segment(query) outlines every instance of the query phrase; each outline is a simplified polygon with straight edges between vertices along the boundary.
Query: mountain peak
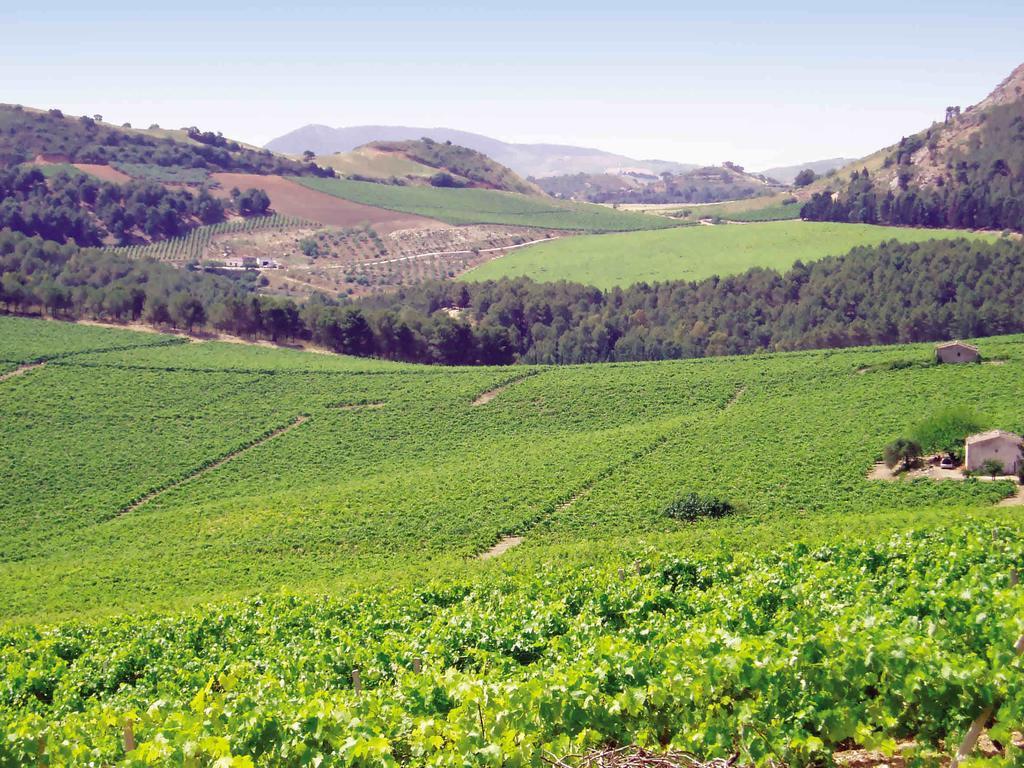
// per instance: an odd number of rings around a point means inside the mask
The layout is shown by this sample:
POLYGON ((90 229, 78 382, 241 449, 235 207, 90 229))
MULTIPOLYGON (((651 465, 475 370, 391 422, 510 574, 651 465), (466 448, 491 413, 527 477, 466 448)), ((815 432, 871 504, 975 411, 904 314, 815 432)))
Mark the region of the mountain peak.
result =
POLYGON ((1024 64, 1021 64, 1005 79, 982 101, 972 108, 972 111, 979 111, 1002 105, 1024 100, 1024 64))

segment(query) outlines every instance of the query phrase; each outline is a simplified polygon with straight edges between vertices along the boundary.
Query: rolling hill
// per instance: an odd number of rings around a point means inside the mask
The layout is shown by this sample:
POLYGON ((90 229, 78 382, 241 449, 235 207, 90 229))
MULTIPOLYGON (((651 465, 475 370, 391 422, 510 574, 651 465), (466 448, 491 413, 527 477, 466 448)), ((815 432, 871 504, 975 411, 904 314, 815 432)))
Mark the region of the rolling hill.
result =
POLYGON ((351 178, 403 184, 428 184, 441 187, 465 187, 498 190, 530 195, 544 195, 543 191, 534 184, 524 180, 514 172, 480 152, 447 142, 436 142, 430 139, 392 142, 378 141, 359 147, 349 153, 340 153, 315 159, 317 164, 333 168, 351 178))
POLYGON ((790 166, 773 167, 757 172, 761 175, 774 179, 784 184, 791 185, 800 171, 810 168, 817 176, 822 176, 855 162, 855 158, 833 158, 829 159, 808 162, 790 166))
POLYGON ((1019 698, 1009 683, 1020 600, 1013 573, 1022 558, 1020 512, 997 506, 1017 490, 1010 481, 881 481, 868 478, 886 443, 950 404, 985 403, 985 426, 1021 429, 1017 384, 1024 370, 1022 337, 987 338, 981 352, 1002 365, 935 366, 930 345, 633 365, 462 369, 409 366, 0 317, 0 468, 0 592, 1 762, 11 765, 164 764, 241 766, 348 762, 354 765, 481 764, 485 755, 511 756, 522 766, 542 766, 544 757, 654 739, 699 757, 726 760, 740 748, 794 765, 830 762, 836 752, 914 737, 915 755, 946 753, 988 700, 1000 702, 999 718, 1019 723, 1019 698))
POLYGON ((564 198, 601 203, 656 204, 703 204, 776 194, 785 187, 763 176, 748 173, 741 167, 731 163, 720 166, 709 166, 674 174, 667 172, 657 175, 635 173, 590 175, 584 174, 543 178, 536 182, 549 194, 564 198))
POLYGON ((523 177, 539 177, 580 173, 603 173, 612 169, 641 168, 653 173, 686 171, 697 166, 658 160, 640 160, 596 149, 554 144, 515 144, 474 133, 439 127, 432 128, 393 126, 361 126, 334 128, 321 125, 307 125, 267 143, 266 147, 276 152, 297 156, 308 150, 322 156, 348 152, 375 141, 408 141, 428 137, 437 142, 451 142, 480 152, 507 166, 523 177))
POLYGON ((928 129, 906 138, 812 187, 814 194, 804 210, 805 217, 820 220, 877 222, 917 226, 1024 230, 1024 65, 1020 66, 981 102, 968 108, 948 107, 944 115, 928 129))

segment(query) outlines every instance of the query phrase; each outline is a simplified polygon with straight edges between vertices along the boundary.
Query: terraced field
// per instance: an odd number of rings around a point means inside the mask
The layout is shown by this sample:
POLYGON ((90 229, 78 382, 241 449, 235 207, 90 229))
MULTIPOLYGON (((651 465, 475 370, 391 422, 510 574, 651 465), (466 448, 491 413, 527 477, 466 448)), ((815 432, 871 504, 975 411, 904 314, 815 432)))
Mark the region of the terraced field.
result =
POLYGON ((497 224, 591 232, 613 232, 668 228, 676 226, 671 220, 642 214, 615 210, 603 206, 522 195, 485 189, 452 189, 428 187, 400 186, 345 180, 296 177, 292 180, 311 189, 360 204, 427 217, 456 225, 477 224, 497 224))
POLYGON ((1024 689, 1008 677, 1021 597, 1010 576, 1024 559, 1018 510, 993 506, 1016 490, 1010 482, 878 482, 866 477, 885 443, 944 405, 983 405, 986 426, 1020 430, 1024 337, 982 339, 981 352, 1001 365, 932 366, 929 346, 908 346, 643 364, 447 370, 0 317, 0 359, 7 368, 45 359, 46 364, 0 382, 0 613, 9 628, 0 632, 0 764, 139 764, 250 765, 543 764, 543 758, 610 744, 637 744, 758 763, 809 764, 853 744, 890 750, 911 735, 920 753, 948 749, 987 703, 995 702, 1007 727, 1024 714, 1024 689), (690 494, 729 501, 733 514, 691 523, 665 512, 690 494), (486 562, 477 557, 511 535, 523 542, 486 562))
POLYGON ((482 280, 524 276, 540 281, 568 280, 608 288, 646 281, 697 280, 712 276, 738 274, 757 266, 785 271, 797 260, 809 262, 831 255, 842 255, 858 245, 874 245, 890 239, 913 243, 956 236, 994 241, 998 234, 945 230, 884 227, 865 225, 780 221, 775 222, 713 226, 690 226, 658 231, 602 235, 564 239, 523 249, 483 264, 462 276, 466 280, 482 280))

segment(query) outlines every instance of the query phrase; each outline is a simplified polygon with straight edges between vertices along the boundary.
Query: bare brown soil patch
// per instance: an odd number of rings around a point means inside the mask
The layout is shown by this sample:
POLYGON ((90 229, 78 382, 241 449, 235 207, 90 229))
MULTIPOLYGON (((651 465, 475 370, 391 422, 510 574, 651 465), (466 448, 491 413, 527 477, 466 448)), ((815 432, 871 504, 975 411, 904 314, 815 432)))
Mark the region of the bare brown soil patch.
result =
POLYGON ((194 480, 214 470, 275 438, 285 434, 300 426, 308 420, 308 416, 300 415, 287 424, 271 432, 260 439, 244 447, 231 452, 213 462, 162 488, 154 490, 119 511, 118 516, 132 512, 160 496, 168 492, 194 480))
POLYGON ((382 408, 387 404, 384 402, 374 402, 372 403, 350 404, 339 405, 337 409, 344 411, 373 410, 382 408))
POLYGON ((511 386, 524 380, 529 375, 524 375, 485 392, 481 393, 471 404, 473 406, 481 406, 487 404, 511 386))
POLYGON ((132 177, 108 165, 81 163, 76 163, 72 166, 83 172, 93 176, 101 180, 118 184, 122 184, 131 181, 132 177))
POLYGON ((232 188, 246 189, 255 188, 264 190, 270 196, 272 209, 282 215, 299 217, 327 225, 345 227, 371 225, 380 232, 389 232, 405 228, 421 228, 444 227, 448 225, 428 218, 355 203, 305 187, 280 176, 234 173, 214 173, 210 179, 221 186, 213 192, 222 197, 228 197, 232 188))
POLYGON ((44 362, 33 363, 21 365, 12 371, 0 375, 0 382, 22 375, 34 369, 42 367, 46 365, 45 361, 44 362))
POLYGON ((492 559, 501 555, 507 551, 519 545, 523 542, 524 538, 520 536, 506 536, 501 539, 492 547, 479 555, 479 559, 484 560, 492 559))

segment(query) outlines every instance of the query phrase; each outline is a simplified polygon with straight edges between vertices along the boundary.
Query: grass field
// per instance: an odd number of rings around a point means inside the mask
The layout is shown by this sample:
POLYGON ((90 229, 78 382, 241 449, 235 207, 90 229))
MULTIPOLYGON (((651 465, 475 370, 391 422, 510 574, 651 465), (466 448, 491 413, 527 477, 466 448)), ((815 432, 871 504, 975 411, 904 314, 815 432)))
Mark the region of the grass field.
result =
POLYGON ((666 219, 632 212, 618 211, 603 206, 535 197, 484 189, 446 189, 430 187, 408 187, 344 180, 297 177, 293 180, 312 189, 355 202, 401 212, 416 214, 457 225, 487 223, 594 232, 630 231, 673 227, 674 223, 666 219))
POLYGON ((319 165, 332 168, 345 175, 361 175, 366 177, 387 179, 391 177, 417 176, 428 177, 436 173, 436 169, 395 153, 386 153, 364 147, 349 152, 318 156, 314 161, 319 165))
POLYGON ((964 730, 984 702, 999 696, 1008 723, 1024 714, 1021 689, 994 673, 1019 631, 1010 571, 1024 559, 1018 510, 992 506, 1016 490, 1008 481, 882 482, 865 479, 884 444, 942 406, 983 406, 984 426, 1020 430, 1024 336, 982 339, 981 353, 1002 365, 933 366, 928 344, 643 364, 461 369, 422 367, 0 317, 0 369, 46 358, 47 364, 0 382, 0 628, 1 764, 109 764, 266 765, 316 763, 335 765, 521 764, 541 767, 543 751, 562 754, 608 743, 659 744, 724 758, 739 744, 750 763, 808 764, 849 743, 883 745, 911 733, 924 749, 964 730), (690 493, 728 500, 736 509, 722 520, 687 522, 667 517, 665 508, 690 493), (511 533, 524 537, 520 546, 487 563, 475 557, 511 533), (126 756, 122 725, 128 717, 139 746, 126 756), (478 397, 503 387, 486 405, 478 397))
POLYGON ((946 237, 963 237, 995 240, 999 235, 945 230, 933 230, 795 221, 686 227, 660 231, 605 235, 564 239, 523 249, 486 263, 462 276, 465 280, 497 279, 502 277, 525 276, 542 281, 568 280, 608 288, 644 281, 697 280, 715 275, 739 274, 755 266, 783 270, 798 260, 809 262, 831 255, 840 255, 857 246, 877 244, 889 239, 917 242, 946 237))

